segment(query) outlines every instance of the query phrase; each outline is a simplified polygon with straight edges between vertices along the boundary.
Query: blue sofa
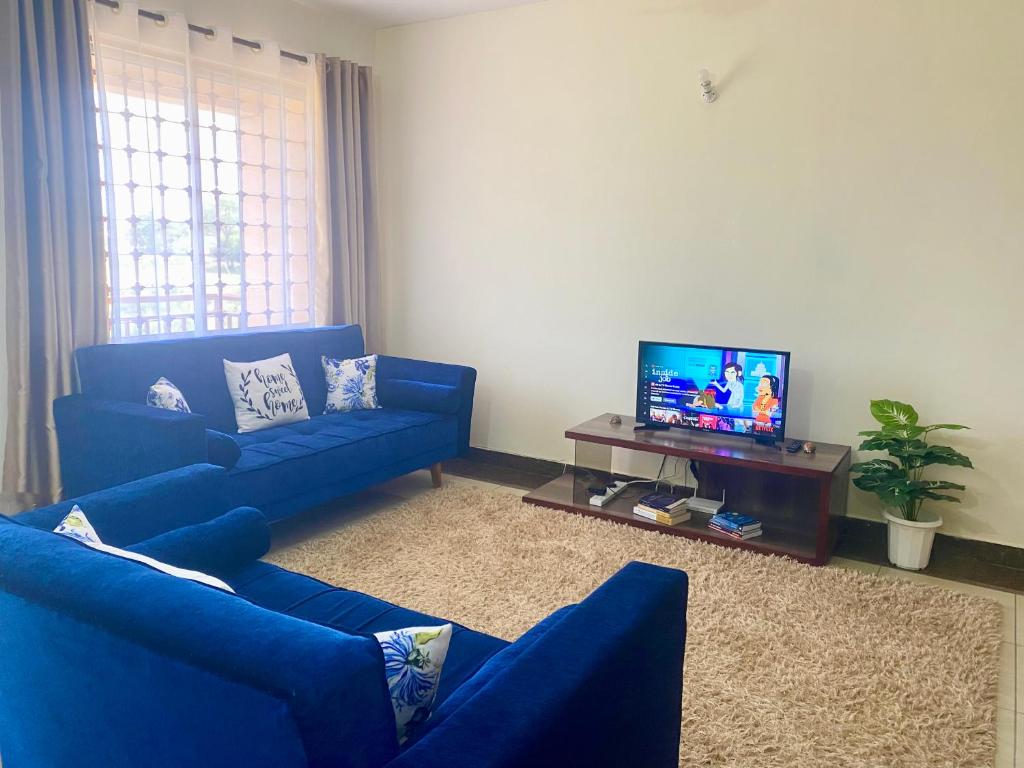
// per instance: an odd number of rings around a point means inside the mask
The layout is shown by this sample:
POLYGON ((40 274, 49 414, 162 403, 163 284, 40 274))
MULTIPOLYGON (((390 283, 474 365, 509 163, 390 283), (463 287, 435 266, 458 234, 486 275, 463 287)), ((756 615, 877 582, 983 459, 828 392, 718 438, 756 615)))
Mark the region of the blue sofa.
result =
POLYGON ((378 358, 377 387, 381 409, 323 415, 327 390, 320 357, 355 358, 365 354, 359 325, 240 334, 93 346, 75 351, 80 393, 54 401, 62 479, 67 498, 191 464, 209 462, 227 467, 230 504, 257 506, 272 522, 338 497, 457 456, 468 448, 476 373, 472 368, 384 356, 378 358), (237 434, 232 400, 225 381, 222 360, 249 361, 272 357, 289 352, 307 401, 311 420, 249 433, 237 434), (186 414, 146 406, 146 390, 163 375, 180 388, 194 413, 186 414))
POLYGON ((684 572, 631 562, 580 603, 560 609, 512 643, 456 625, 433 713, 416 740, 399 748, 379 645, 368 633, 444 621, 259 561, 269 546, 269 523, 256 509, 226 507, 230 475, 222 468, 199 464, 76 498, 103 540, 179 566, 203 570, 229 582, 237 595, 167 575, 49 532, 72 506, 72 500, 0 521, 0 754, 5 768, 64 766, 95 768, 179 767, 228 768, 513 768, 535 766, 662 768, 678 765, 682 666, 686 628, 687 577, 684 572))

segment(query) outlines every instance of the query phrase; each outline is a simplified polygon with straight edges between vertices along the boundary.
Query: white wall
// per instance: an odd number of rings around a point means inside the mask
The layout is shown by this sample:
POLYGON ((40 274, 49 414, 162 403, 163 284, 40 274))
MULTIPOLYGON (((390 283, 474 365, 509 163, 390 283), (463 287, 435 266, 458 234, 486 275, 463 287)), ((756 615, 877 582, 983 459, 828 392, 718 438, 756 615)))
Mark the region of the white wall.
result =
MULTIPOLYGON (((871 422, 867 400, 885 396, 914 402, 928 421, 958 421, 975 428, 952 442, 974 459, 978 470, 945 473, 970 485, 962 510, 946 507, 947 533, 1024 547, 1024 503, 1020 487, 1024 428, 1021 285, 1024 221, 1024 4, 1017 0, 828 0, 552 0, 546 3, 378 32, 375 60, 379 89, 388 348, 392 352, 473 365, 480 370, 473 445, 562 461, 572 459, 564 428, 606 410, 633 410, 636 341, 642 338, 783 348, 793 351, 790 434, 850 445, 871 422), (721 98, 710 107, 699 99, 695 74, 701 66, 716 72, 721 98)), ((853 491, 852 513, 873 515, 873 500, 853 491)))

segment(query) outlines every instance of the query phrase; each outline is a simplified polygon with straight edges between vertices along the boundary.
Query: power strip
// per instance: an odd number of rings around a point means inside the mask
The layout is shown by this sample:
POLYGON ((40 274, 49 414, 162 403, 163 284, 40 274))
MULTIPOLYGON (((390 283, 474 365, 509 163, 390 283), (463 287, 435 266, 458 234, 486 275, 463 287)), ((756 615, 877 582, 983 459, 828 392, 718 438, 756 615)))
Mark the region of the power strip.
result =
POLYGON ((606 489, 605 493, 601 495, 592 495, 589 501, 590 505, 602 507, 608 504, 611 500, 628 487, 629 483, 622 481, 617 481, 606 489))

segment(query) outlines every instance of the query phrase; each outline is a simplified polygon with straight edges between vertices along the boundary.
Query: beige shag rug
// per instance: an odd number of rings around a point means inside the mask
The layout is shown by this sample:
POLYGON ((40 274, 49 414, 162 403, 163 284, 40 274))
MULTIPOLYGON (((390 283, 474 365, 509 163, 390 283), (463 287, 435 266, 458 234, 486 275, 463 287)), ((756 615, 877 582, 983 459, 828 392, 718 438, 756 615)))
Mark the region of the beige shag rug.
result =
POLYGON ((269 559, 285 567, 512 640, 559 606, 579 601, 624 564, 635 559, 687 570, 690 586, 680 761, 682 766, 929 766, 991 766, 995 756, 995 723, 1001 615, 989 600, 834 568, 814 568, 783 559, 746 553, 524 504, 508 492, 450 482, 442 489, 351 522, 340 521, 336 529, 273 553, 269 559))

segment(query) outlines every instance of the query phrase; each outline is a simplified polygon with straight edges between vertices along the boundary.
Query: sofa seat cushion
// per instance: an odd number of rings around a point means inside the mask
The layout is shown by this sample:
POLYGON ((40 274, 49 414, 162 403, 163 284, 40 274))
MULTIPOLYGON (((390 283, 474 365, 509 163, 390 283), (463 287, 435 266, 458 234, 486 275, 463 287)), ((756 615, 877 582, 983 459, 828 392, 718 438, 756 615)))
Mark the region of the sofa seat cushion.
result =
MULTIPOLYGON (((363 593, 332 586, 308 576, 285 570, 266 562, 256 562, 225 578, 236 592, 259 606, 351 634, 367 634, 416 626, 435 626, 449 622, 445 619, 403 608, 363 593)), ((452 637, 434 704, 434 709, 468 679, 496 653, 509 646, 508 642, 454 623, 452 637)))
POLYGON ((393 464, 456 442, 458 434, 457 417, 434 413, 384 408, 337 413, 314 417, 310 420, 234 436, 241 449, 241 456, 229 474, 232 502, 257 507, 299 495, 313 485, 329 485, 393 464))

